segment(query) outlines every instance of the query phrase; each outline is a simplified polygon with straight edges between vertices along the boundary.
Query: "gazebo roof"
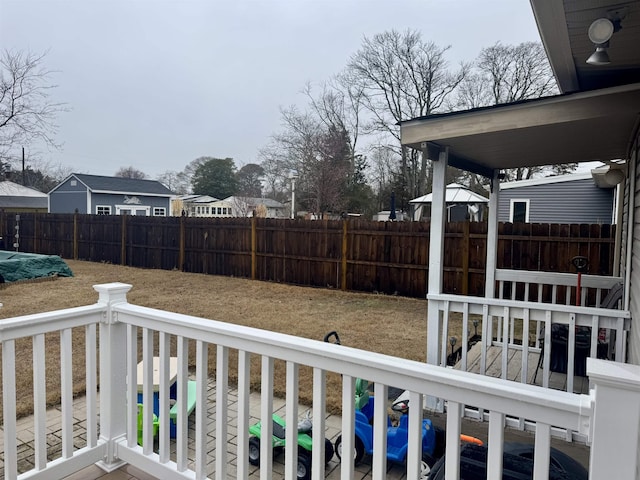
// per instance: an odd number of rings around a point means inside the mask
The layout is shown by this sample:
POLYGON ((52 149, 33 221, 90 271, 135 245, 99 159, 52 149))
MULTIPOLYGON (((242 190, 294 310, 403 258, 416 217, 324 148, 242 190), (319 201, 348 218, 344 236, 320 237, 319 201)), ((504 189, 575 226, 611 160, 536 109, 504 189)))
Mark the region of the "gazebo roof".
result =
MULTIPOLYGON (((446 203, 489 203, 488 199, 473 192, 460 184, 452 183, 446 186, 446 203)), ((424 204, 432 202, 432 193, 413 199, 409 203, 413 204, 424 204)))

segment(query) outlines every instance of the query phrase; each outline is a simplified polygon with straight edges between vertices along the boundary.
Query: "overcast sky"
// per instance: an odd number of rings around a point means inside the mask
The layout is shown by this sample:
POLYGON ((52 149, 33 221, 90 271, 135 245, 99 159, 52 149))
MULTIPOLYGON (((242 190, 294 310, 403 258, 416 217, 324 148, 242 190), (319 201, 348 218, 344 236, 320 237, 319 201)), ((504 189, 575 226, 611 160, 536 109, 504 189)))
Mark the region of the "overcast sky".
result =
POLYGON ((0 0, 0 48, 41 53, 48 50, 44 67, 56 71, 54 100, 67 103, 70 111, 59 116, 58 141, 64 144, 61 152, 44 152, 41 157, 83 173, 113 175, 121 166, 132 166, 153 177, 167 170, 182 170, 187 163, 200 156, 232 157, 238 166, 259 162, 258 152, 280 128, 280 107, 307 103, 300 92, 307 82, 320 83, 342 70, 361 44, 363 37, 390 30, 418 29, 425 39, 451 48, 448 57, 452 66, 476 58, 482 48, 499 41, 509 44, 540 40, 528 0, 148 0, 144 1, 96 0, 0 0))

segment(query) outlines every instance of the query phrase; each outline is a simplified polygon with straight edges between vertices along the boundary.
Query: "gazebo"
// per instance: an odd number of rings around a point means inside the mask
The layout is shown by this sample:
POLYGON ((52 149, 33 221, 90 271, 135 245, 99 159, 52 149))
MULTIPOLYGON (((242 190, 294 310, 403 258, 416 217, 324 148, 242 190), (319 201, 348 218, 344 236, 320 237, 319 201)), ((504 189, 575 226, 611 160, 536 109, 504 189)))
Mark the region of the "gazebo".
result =
MULTIPOLYGON (((462 221, 466 220, 475 221, 482 221, 489 199, 482 196, 457 183, 451 183, 446 186, 446 192, 445 199, 447 211, 447 221, 462 221)), ((433 194, 431 193, 414 199, 409 202, 412 206, 413 212, 413 220, 418 221, 422 219, 429 219, 431 216, 431 205, 433 200, 433 194)))

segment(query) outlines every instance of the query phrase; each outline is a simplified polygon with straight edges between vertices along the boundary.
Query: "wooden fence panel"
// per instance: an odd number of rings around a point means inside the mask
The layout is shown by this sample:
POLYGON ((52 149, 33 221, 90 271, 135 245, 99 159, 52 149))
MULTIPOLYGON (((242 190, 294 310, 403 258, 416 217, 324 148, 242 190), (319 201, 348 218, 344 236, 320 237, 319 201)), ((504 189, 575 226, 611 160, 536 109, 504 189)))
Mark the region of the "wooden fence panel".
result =
POLYGON ((163 269, 168 270, 178 268, 179 258, 179 251, 180 217, 173 217, 122 216, 120 232, 124 231, 125 257, 123 263, 132 267, 163 269))
MULTIPOLYGON (((63 257, 157 269, 178 269, 188 272, 233 276, 292 284, 399 295, 423 298, 427 290, 430 223, 426 222, 375 222, 359 220, 331 221, 314 221, 279 219, 104 216, 72 214, 29 214, 20 216, 20 251, 59 255, 63 257)), ((589 274, 612 275, 616 226, 603 225, 503 224, 499 226, 497 268, 534 270, 554 272, 575 272, 569 260, 576 255, 587 256, 590 265, 589 274)), ((445 293, 484 295, 487 224, 462 222, 446 224, 443 283, 445 293)), ((11 250, 16 223, 15 214, 0 213, 0 227, 5 249, 11 250)), ((544 292, 545 297, 550 297, 551 292, 544 292)))
POLYGON ((130 217, 123 217, 107 215, 77 215, 73 216, 76 227, 76 248, 73 258, 96 262, 105 262, 117 264, 122 264, 122 223, 130 217))
MULTIPOLYGON (((249 218, 184 218, 185 229, 184 252, 184 265, 183 270, 189 272, 243 277, 250 278, 251 274, 251 224, 249 218)), ((178 246, 180 239, 176 236, 178 246)))

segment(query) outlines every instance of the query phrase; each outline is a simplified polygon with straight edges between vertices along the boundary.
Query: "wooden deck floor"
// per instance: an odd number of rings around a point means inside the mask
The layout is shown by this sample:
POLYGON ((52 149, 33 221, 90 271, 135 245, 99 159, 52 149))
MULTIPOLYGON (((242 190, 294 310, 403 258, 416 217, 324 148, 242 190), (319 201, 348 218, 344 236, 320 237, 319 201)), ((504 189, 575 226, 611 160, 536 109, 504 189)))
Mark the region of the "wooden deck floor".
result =
MULTIPOLYGON (((487 352, 486 371, 486 375, 498 378, 502 377, 502 346, 490 346, 487 352)), ((506 378, 513 381, 521 382, 522 368, 522 350, 515 348, 510 348, 508 353, 507 372, 506 378)), ((543 373, 542 366, 539 370, 536 377, 536 370, 538 363, 540 354, 536 352, 529 352, 528 357, 528 363, 526 377, 528 384, 534 384, 534 376, 536 379, 535 384, 541 386, 543 382, 543 373)), ((480 373, 480 369, 482 342, 477 342, 467 353, 467 371, 475 373, 480 373)), ((549 387, 554 389, 566 391, 567 387, 567 375, 555 372, 550 372, 549 387)), ((579 393, 583 394, 588 393, 589 387, 588 377, 574 376, 574 393, 579 393)), ((463 369, 460 361, 453 367, 457 369, 463 369)))

